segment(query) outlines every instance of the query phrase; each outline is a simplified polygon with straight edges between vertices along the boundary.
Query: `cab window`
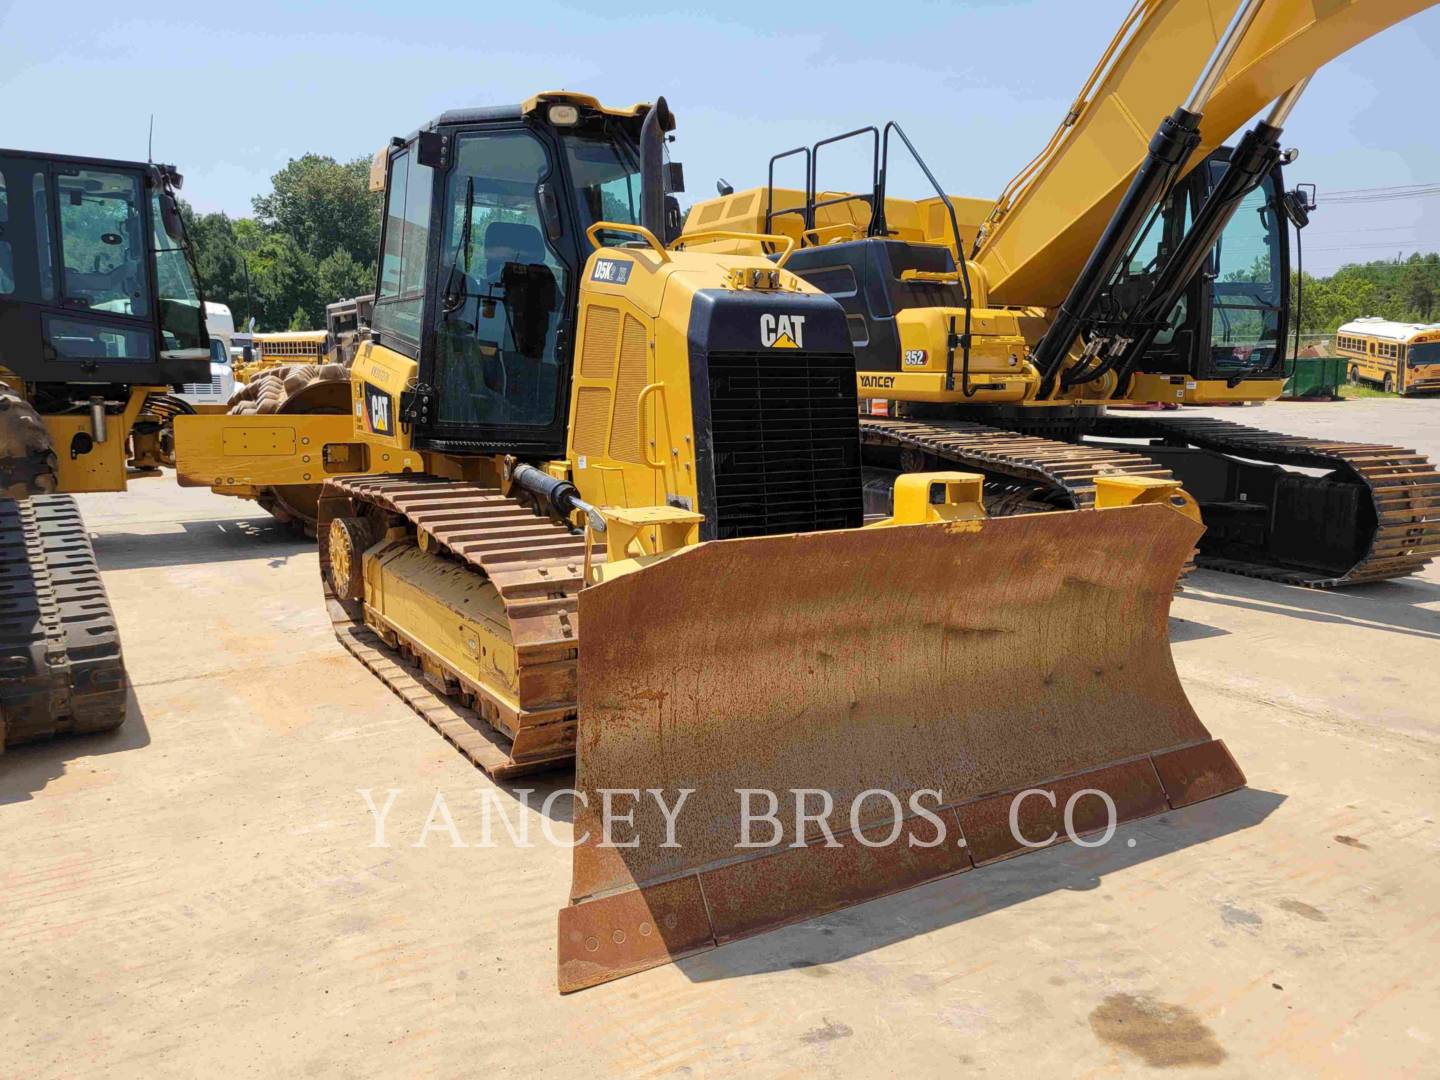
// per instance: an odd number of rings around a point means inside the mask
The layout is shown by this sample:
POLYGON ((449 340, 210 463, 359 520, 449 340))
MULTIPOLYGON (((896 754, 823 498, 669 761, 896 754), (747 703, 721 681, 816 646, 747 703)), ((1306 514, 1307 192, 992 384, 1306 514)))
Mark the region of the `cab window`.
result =
POLYGON ((154 253, 162 339, 162 356, 200 355, 207 346, 201 302, 184 244, 183 225, 169 195, 157 191, 152 196, 152 249, 154 253), (166 214, 167 203, 172 212, 168 225, 166 214))
POLYGON ((149 296, 140 176, 134 174, 79 168, 57 170, 55 178, 58 191, 63 300, 67 306, 120 315, 149 316, 149 296))
MULTIPOLYGON (((1212 302, 1211 359, 1215 371, 1230 374, 1269 369, 1277 352, 1282 288, 1278 251, 1283 217, 1277 212, 1271 177, 1244 197, 1213 251, 1214 277, 1212 302)), ((1226 166, 1221 162, 1211 162, 1212 173, 1217 180, 1226 166)))
POLYGON ((34 302, 53 302, 55 298, 54 273, 51 254, 50 215, 46 172, 43 163, 22 159, 0 159, 0 294, 34 302))
POLYGON ((448 176, 442 212, 435 352, 438 426, 546 427, 555 421, 561 366, 556 347, 569 287, 569 272, 550 247, 539 211, 538 187, 553 171, 545 146, 528 130, 510 129, 460 134, 455 145, 455 164, 448 176))
POLYGON ((0 295, 12 295, 15 291, 14 262, 13 247, 8 237, 9 218, 8 205, 8 192, 4 173, 0 171, 0 295))
POLYGON ((419 347, 429 235, 429 221, 433 170, 415 161, 409 149, 392 155, 385 215, 379 288, 372 321, 375 331, 382 336, 392 335, 415 347, 419 347))
POLYGON ((633 224, 640 222, 640 182, 639 167, 631 148, 603 134, 567 132, 562 141, 577 199, 580 222, 578 232, 582 234, 594 223, 600 221, 633 224))

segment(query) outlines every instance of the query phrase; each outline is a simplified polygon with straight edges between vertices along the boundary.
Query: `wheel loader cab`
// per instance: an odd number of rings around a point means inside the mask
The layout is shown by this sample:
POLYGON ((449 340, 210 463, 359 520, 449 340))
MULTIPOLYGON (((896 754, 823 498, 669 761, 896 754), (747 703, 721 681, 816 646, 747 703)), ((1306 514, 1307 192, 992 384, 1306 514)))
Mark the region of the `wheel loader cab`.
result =
POLYGON ((153 468, 169 458, 162 431, 168 418, 191 407, 167 393, 172 386, 209 380, 209 340, 191 254, 174 194, 182 179, 171 166, 0 149, 0 364, 38 419, 55 454, 53 485, 63 492, 124 491, 130 467, 153 468))

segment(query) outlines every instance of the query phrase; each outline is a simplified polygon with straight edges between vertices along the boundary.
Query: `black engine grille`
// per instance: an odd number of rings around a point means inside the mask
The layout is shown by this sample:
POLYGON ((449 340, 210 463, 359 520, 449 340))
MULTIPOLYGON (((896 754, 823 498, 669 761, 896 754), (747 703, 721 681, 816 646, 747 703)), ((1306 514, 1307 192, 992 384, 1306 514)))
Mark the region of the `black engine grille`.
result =
POLYGON ((701 507, 714 522, 716 539, 858 527, 863 521, 859 436, 854 355, 847 353, 825 353, 794 350, 712 353, 708 359, 714 507, 701 507))

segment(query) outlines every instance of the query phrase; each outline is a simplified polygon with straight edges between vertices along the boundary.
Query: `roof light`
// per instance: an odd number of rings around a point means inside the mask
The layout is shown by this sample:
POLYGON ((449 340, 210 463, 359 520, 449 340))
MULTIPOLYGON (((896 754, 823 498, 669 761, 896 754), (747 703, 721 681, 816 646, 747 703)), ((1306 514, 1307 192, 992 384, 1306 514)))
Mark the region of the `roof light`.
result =
POLYGON ((568 126, 576 124, 579 118, 579 110, 575 105, 567 104, 556 104, 550 106, 548 112, 549 121, 556 126, 568 126))

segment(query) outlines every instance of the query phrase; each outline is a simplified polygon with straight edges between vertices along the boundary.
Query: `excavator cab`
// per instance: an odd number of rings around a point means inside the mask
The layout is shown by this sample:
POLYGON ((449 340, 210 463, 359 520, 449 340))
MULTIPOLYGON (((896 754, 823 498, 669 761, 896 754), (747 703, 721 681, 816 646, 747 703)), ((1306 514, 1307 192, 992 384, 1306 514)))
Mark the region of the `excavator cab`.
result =
MULTIPOLYGON (((1135 399, 1150 391, 1165 400, 1164 382, 1215 381, 1233 388, 1245 381, 1284 379, 1284 356, 1291 301, 1289 225, 1282 165, 1277 164, 1242 198, 1199 272, 1195 274, 1159 331, 1134 363, 1135 399)), ((1225 171, 1232 149, 1222 146, 1188 174, 1158 207, 1129 256, 1121 263, 1109 288, 1110 303, 1123 312, 1147 294, 1225 171)))

